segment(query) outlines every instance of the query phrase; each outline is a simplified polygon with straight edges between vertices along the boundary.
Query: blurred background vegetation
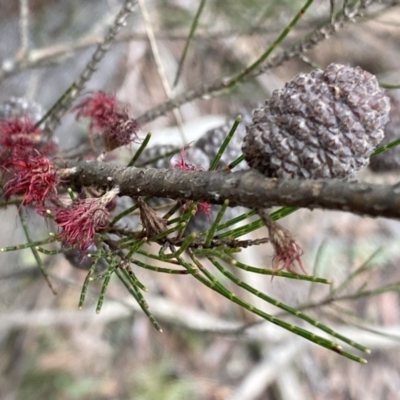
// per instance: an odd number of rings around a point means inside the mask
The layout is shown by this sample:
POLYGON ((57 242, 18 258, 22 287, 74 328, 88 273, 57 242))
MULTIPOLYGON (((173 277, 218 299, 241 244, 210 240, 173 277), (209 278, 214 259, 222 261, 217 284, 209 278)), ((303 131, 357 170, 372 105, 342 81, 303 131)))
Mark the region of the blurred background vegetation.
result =
MULTIPOLYGON (((302 245, 308 270, 333 280, 335 288, 342 287, 334 296, 330 289, 302 282, 255 276, 244 272, 239 276, 260 290, 295 307, 302 307, 316 317, 373 349, 367 365, 357 364, 311 344, 265 322, 251 326, 256 320, 253 315, 235 306, 189 277, 136 271, 149 290, 146 299, 152 311, 162 324, 164 332, 160 335, 142 314, 120 283, 113 279, 103 311, 97 316, 94 311, 100 285, 91 284, 83 311, 76 308, 86 272, 73 267, 62 255, 43 257, 59 295, 53 296, 42 277, 29 250, 0 254, 0 399, 69 399, 208 400, 397 399, 400 391, 400 268, 399 222, 382 219, 366 219, 345 213, 301 210, 282 220, 302 245)), ((29 61, 15 64, 20 47, 19 22, 19 1, 0 0, 0 102, 14 96, 26 97, 48 109, 80 73, 122 3, 115 0, 29 0, 29 61)), ((377 75, 380 82, 400 83, 400 10, 395 1, 384 1, 367 7, 363 16, 348 24, 302 57, 296 57, 228 92, 202 98, 179 108, 186 142, 194 140, 207 130, 240 113, 248 113, 296 73, 335 62, 357 65, 377 75)), ((258 58, 277 37, 303 5, 302 1, 207 0, 175 93, 181 93, 218 78, 236 73, 258 58)), ((149 42, 142 11, 138 6, 87 87, 115 92, 119 99, 129 103, 132 116, 138 116, 167 99, 149 42)), ((189 31, 200 2, 185 0, 151 0, 145 2, 155 36, 164 75, 172 85, 189 31)), ((329 20, 331 1, 315 0, 306 14, 293 29, 277 51, 283 51, 329 20)), ((142 128, 153 133, 152 142, 183 145, 175 114, 169 113, 142 128)), ((14 206, 1 210, 0 247, 26 242, 14 206)), ((76 128, 72 115, 67 115, 57 133, 60 146, 65 149, 78 144, 87 127, 76 128)), ((268 245, 241 255, 249 265, 270 266, 272 253, 268 245)), ((46 237, 47 227, 33 212, 28 220, 36 239, 46 237)), ((375 174, 365 171, 357 178, 377 182, 396 182, 396 174, 375 174)), ((271 308, 245 292, 238 293, 260 308, 272 313, 271 308)), ((340 11, 343 2, 334 0, 335 11, 340 11)))

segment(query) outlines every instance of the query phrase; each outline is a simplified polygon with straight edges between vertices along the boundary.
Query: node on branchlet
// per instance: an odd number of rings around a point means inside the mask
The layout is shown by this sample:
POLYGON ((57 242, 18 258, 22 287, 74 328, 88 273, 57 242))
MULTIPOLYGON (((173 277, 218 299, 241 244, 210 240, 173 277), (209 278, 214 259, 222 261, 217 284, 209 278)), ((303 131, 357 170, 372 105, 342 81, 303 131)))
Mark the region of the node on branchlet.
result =
MULTIPOLYGON (((376 77, 358 67, 353 67, 337 64, 330 64, 324 71, 317 69, 308 74, 299 74, 286 84, 284 88, 273 92, 271 97, 264 106, 254 111, 252 123, 247 126, 242 148, 244 156, 250 167, 258 170, 268 177, 283 178, 336 178, 343 179, 352 176, 361 168, 368 164, 370 155, 383 138, 383 129, 389 118, 390 103, 388 98, 379 86, 376 77)), ((295 262, 303 269, 300 258, 302 251, 287 230, 271 220, 261 208, 258 212, 268 228, 275 251, 274 269, 286 269, 293 273, 295 262)))
MULTIPOLYGON (((395 140, 400 138, 400 95, 396 94, 391 91, 387 91, 387 94, 390 99, 391 107, 389 116, 390 120, 386 125, 384 131, 384 138, 380 145, 386 145, 395 140)), ((369 166, 370 169, 375 172, 380 172, 395 171, 400 169, 400 146, 395 146, 371 158, 369 166)))
POLYGON ((383 139, 383 129, 389 118, 390 103, 388 98, 379 86, 376 77, 358 67, 335 64, 330 64, 324 71, 317 69, 308 74, 299 74, 286 84, 284 88, 273 92, 272 97, 260 108, 254 111, 252 124, 248 125, 242 149, 249 166, 258 170, 269 177, 288 178, 347 178, 369 163, 369 157, 374 149, 383 139))

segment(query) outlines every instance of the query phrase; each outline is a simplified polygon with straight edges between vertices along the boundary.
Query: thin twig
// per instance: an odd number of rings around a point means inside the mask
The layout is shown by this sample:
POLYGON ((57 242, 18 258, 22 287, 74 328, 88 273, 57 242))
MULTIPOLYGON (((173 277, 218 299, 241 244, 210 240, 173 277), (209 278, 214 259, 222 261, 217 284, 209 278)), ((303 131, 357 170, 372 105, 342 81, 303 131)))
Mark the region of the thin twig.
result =
POLYGON ((20 47, 16 57, 21 61, 26 60, 29 48, 29 7, 28 0, 19 0, 19 27, 20 47))
MULTIPOLYGON (((239 77, 242 82, 258 76, 268 70, 276 67, 291 59, 295 58, 314 47, 329 36, 348 23, 354 22, 360 15, 360 13, 372 4, 376 2, 375 0, 365 0, 367 1, 357 2, 347 8, 346 13, 342 11, 337 15, 333 24, 329 21, 320 27, 315 29, 301 41, 292 46, 287 50, 280 53, 274 56, 256 68, 249 70, 249 67, 230 78, 223 77, 209 84, 203 84, 196 88, 181 94, 147 111, 138 118, 138 122, 142 125, 155 119, 182 105, 190 102, 196 99, 219 92, 222 93, 235 85, 239 77), (247 71, 245 75, 243 71, 247 71)), ((388 5, 390 8, 398 3, 388 5)))
MULTIPOLYGON (((139 5, 141 10, 144 21, 147 34, 152 52, 156 66, 158 74, 162 83, 163 88, 166 95, 169 100, 172 94, 171 87, 166 76, 165 72, 159 52, 157 43, 148 11, 145 4, 144 0, 138 0, 139 5)), ((180 111, 175 109, 173 113, 175 119, 184 145, 187 143, 183 127, 183 120, 180 111)))
POLYGON ((91 78, 93 74, 109 49, 115 38, 124 25, 129 14, 133 12, 134 7, 137 3, 137 1, 125 0, 123 5, 113 22, 101 43, 99 43, 89 62, 80 75, 67 90, 51 108, 47 114, 38 123, 38 125, 47 120, 46 125, 47 137, 51 136, 58 125, 62 117, 68 109, 73 101, 84 88, 86 84, 91 78))

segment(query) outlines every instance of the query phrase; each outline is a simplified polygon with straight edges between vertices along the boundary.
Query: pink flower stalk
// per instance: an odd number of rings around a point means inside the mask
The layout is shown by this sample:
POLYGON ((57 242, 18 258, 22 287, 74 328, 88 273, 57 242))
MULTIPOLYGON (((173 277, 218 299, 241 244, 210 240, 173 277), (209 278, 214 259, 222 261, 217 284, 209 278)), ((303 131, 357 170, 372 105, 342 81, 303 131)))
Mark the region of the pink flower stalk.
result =
MULTIPOLYGON (((181 151, 178 160, 174 162, 170 162, 171 167, 176 170, 191 171, 198 171, 203 169, 193 165, 189 163, 186 159, 186 146, 181 151)), ((208 218, 211 214, 211 204, 204 202, 199 202, 195 210, 195 215, 197 215, 199 211, 203 212, 208 218)), ((186 202, 183 206, 183 211, 186 212, 189 208, 192 202, 186 202)))
POLYGON ((129 144, 133 141, 138 139, 137 134, 140 127, 137 121, 129 116, 127 112, 127 107, 118 101, 114 95, 109 95, 102 91, 94 92, 71 110, 78 111, 76 118, 79 119, 83 117, 90 119, 90 131, 92 135, 94 132, 101 133, 104 139, 105 151, 110 151, 116 148, 129 144))
POLYGON ((89 198, 75 201, 69 206, 62 208, 57 208, 50 211, 54 214, 55 220, 62 232, 58 236, 59 240, 69 247, 73 247, 78 244, 79 250, 84 254, 94 242, 96 233, 105 229, 109 225, 111 217, 109 212, 106 207, 115 197, 120 190, 116 188, 108 192, 103 196, 99 198, 89 198))
POLYGON ((54 165, 51 161, 36 150, 23 159, 11 160, 7 163, 14 177, 7 181, 4 187, 6 201, 13 195, 19 194, 23 195, 23 204, 28 205, 35 205, 39 207, 43 206, 46 199, 50 197, 51 193, 57 196, 57 185, 60 181, 54 165))

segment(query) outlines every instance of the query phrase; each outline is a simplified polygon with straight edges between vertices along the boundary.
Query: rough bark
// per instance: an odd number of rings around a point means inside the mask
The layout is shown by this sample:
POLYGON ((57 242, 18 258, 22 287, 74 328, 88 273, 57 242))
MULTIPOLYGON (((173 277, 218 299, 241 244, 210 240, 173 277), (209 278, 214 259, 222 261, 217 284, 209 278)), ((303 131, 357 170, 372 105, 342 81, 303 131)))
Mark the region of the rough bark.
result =
POLYGON ((222 204, 227 198, 232 206, 243 206, 253 209, 275 206, 288 206, 303 207, 311 209, 317 208, 346 211, 376 217, 400 218, 400 183, 393 185, 384 185, 370 184, 353 181, 327 180, 280 180, 267 178, 254 170, 234 172, 184 171, 151 168, 147 169, 120 166, 96 161, 89 161, 63 163, 62 168, 73 168, 67 176, 64 171, 60 171, 68 184, 78 187, 87 186, 93 186, 104 189, 110 189, 115 186, 120 186, 120 196, 149 196, 210 202, 214 204, 222 204))

